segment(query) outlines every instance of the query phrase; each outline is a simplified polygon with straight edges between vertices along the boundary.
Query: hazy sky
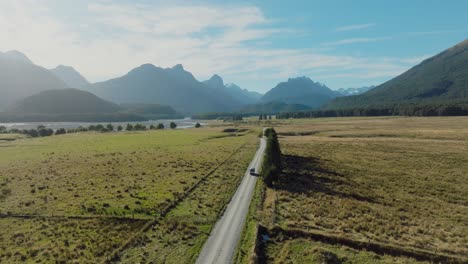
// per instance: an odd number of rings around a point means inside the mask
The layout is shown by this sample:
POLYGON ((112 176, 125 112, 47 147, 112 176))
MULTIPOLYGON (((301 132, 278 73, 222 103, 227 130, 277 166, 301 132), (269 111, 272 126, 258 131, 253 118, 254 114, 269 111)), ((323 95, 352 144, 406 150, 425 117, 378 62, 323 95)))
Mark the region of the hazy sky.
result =
POLYGON ((144 63, 151 63, 165 68, 180 63, 198 79, 203 80, 218 72, 226 82, 234 82, 244 88, 264 92, 289 77, 306 75, 333 88, 366 86, 381 83, 403 72, 423 59, 435 54, 467 38, 468 34, 468 0, 421 0, 361 1, 357 0, 327 1, 172 1, 96 0, 92 1, 52 0, 0 0, 0 51, 17 50, 24 52, 35 63, 48 68, 61 64, 73 66, 91 81, 100 81, 119 76, 144 63))

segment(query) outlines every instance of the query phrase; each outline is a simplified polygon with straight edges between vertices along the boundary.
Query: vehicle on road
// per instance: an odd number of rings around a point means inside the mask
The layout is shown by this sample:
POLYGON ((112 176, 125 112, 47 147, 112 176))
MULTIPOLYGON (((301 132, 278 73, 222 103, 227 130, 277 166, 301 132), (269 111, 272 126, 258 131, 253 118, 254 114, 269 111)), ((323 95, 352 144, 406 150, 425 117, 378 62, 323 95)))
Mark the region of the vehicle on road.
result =
POLYGON ((256 175, 255 170, 255 168, 251 168, 250 171, 250 175, 254 175, 255 176, 256 175))

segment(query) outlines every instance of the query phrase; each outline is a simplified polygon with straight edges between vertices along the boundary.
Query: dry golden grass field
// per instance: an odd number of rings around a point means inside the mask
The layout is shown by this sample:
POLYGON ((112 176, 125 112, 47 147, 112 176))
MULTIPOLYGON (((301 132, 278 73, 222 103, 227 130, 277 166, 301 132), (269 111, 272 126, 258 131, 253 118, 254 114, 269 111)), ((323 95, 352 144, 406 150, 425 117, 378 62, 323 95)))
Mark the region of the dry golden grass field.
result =
MULTIPOLYGON (((400 249, 405 252, 418 252, 443 255, 467 261, 468 249, 468 117, 420 118, 389 118, 334 118, 294 120, 279 120, 276 129, 279 135, 285 168, 279 180, 273 187, 267 189, 263 209, 257 213, 261 223, 271 228, 275 226, 285 230, 316 234, 327 237, 343 238, 348 241, 365 242, 369 244, 400 249)), ((289 259, 283 263, 329 263, 319 261, 321 253, 313 254, 317 248, 325 248, 328 252, 336 251, 336 247, 319 245, 320 241, 298 239, 272 238, 266 250, 268 260, 289 259)), ((374 263, 371 258, 367 260, 352 257, 341 251, 342 263, 374 263)), ((377 263, 392 263, 397 260, 386 259, 377 263)), ((406 263, 411 260, 400 260, 406 263)))

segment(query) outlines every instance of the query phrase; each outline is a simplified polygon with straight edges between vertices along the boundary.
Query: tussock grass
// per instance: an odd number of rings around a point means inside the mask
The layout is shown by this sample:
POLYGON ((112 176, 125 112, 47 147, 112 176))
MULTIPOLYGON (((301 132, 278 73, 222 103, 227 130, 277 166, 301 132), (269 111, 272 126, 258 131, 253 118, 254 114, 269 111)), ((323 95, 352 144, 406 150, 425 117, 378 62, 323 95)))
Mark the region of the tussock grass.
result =
MULTIPOLYGON (((63 135, 59 137, 39 138, 10 141, 0 141, 0 206, 0 228, 27 229, 28 233, 22 232, 27 239, 22 243, 0 243, 5 254, 0 257, 0 262, 12 263, 24 261, 33 262, 58 262, 98 263, 108 260, 122 249, 129 250, 125 257, 134 257, 140 261, 151 259, 162 261, 166 259, 182 259, 182 263, 195 258, 217 217, 229 200, 253 155, 257 146, 256 134, 245 130, 234 137, 226 137, 221 128, 205 128, 200 129, 152 131, 101 134, 93 132, 63 135), (49 221, 47 232, 42 230, 42 221, 49 221), (34 247, 34 252, 27 256, 29 247, 34 247), (150 229, 146 229, 147 223, 155 223, 150 229), (73 224, 62 224, 66 220, 73 224)), ((13 234, 1 233, 1 241, 10 241, 13 234)))
POLYGON ((27 218, 0 218, 0 253, 0 263, 40 262, 45 263, 97 263, 105 261, 107 256, 113 249, 117 247, 136 231, 143 226, 146 221, 142 220, 114 219, 107 219, 97 218, 93 219, 39 218, 27 218))
POLYGON ((125 251, 121 259, 121 263, 149 262, 162 263, 194 263, 200 251, 212 228, 230 200, 242 178, 247 167, 256 151, 258 140, 252 132, 249 143, 243 147, 226 162, 219 167, 214 173, 207 178, 163 219, 149 231, 146 234, 145 238, 138 241, 129 249, 125 251))
POLYGON ((303 239, 283 240, 277 240, 269 241, 266 250, 268 256, 267 263, 279 263, 283 264, 290 263, 325 264, 392 264, 396 263, 403 264, 416 264, 431 263, 424 261, 417 261, 411 258, 401 257, 396 257, 388 255, 379 255, 372 252, 356 250, 345 246, 327 244, 311 240, 303 239))
MULTIPOLYGON (((403 248, 418 249, 455 256, 468 256, 468 155, 468 117, 426 118, 393 118, 338 118, 303 120, 280 124, 277 128, 283 153, 284 172, 270 194, 276 196, 276 214, 271 214, 282 228, 318 231, 358 241, 369 241, 387 244, 403 248), (318 133, 309 134, 310 130, 318 133)), ((305 261, 294 261, 290 263, 312 263, 305 261)), ((312 241, 304 241, 303 245, 311 245, 312 241)), ((278 254, 282 250, 269 250, 278 254)), ((303 242, 293 242, 299 245, 303 242)))
POLYGON ((59 137, 39 138, 0 143, 4 147, 0 153, 0 182, 12 191, 0 205, 0 212, 4 214, 81 215, 100 215, 142 217, 156 215, 191 186, 245 142, 244 136, 204 140, 223 134, 219 130, 202 129, 200 130, 156 131, 111 134, 83 133, 66 135, 59 137))

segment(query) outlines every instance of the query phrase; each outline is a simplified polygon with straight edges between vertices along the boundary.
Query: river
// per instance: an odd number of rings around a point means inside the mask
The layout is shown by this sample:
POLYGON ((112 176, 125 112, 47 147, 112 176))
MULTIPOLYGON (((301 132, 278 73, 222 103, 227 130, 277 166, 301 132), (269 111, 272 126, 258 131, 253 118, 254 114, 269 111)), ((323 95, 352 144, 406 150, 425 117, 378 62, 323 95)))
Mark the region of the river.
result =
MULTIPOLYGON (((101 124, 104 125, 109 124, 109 122, 20 122, 22 123, 0 123, 0 126, 4 126, 8 129, 29 129, 36 128, 40 125, 56 130, 60 128, 70 129, 74 128, 83 127, 87 127, 91 125, 101 124)), ((160 122, 164 124, 165 128, 169 128, 170 122, 175 122, 178 129, 190 128, 195 126, 195 124, 200 121, 190 119, 189 117, 184 119, 164 120, 155 120, 135 122, 110 122, 116 128, 119 124, 124 128, 128 123, 133 124, 142 124, 148 127, 151 125, 157 126, 160 122)))

